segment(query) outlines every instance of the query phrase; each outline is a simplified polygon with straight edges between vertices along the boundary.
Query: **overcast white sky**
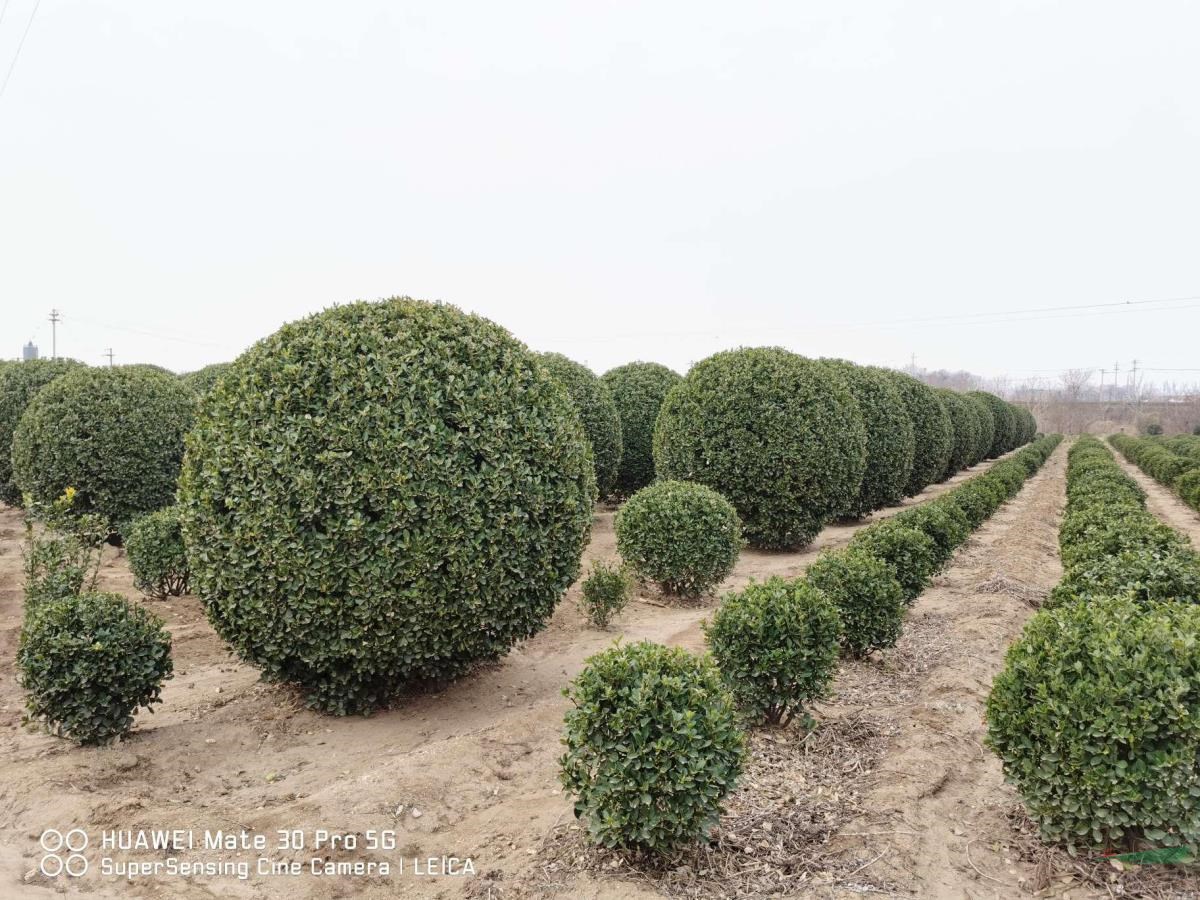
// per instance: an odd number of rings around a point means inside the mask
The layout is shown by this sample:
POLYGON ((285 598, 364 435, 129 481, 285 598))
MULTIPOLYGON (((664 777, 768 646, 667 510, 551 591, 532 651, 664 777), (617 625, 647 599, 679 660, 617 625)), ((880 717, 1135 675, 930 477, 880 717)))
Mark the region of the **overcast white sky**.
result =
MULTIPOLYGON (((1200 7, 1191 2, 1038 2, 498 3, 41 1, 0 106, 0 356, 15 357, 30 337, 49 351, 49 309, 60 308, 59 352, 96 364, 111 345, 119 362, 153 362, 181 371, 231 357, 284 322, 339 301, 402 294, 449 301, 500 322, 536 349, 555 349, 601 370, 640 357, 680 369, 718 349, 759 343, 883 364, 957 368, 1013 377, 1132 361, 1160 369, 1200 367, 1195 351, 1200 315, 1200 7), (911 320, 1181 296, 1195 301, 1040 315, 911 320)), ((1 81, 37 0, 9 0, 0 31, 1 81)))

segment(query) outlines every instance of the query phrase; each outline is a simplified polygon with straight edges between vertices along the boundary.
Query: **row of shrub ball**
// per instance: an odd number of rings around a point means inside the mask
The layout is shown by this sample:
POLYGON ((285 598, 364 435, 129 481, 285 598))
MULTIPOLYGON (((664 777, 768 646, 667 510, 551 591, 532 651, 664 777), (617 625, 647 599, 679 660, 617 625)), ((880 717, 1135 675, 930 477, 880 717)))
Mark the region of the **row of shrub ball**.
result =
POLYGON ((987 705, 988 740, 1045 838, 1075 846, 1103 848, 1146 842, 1160 846, 1194 845, 1200 838, 1200 639, 1200 560, 1187 539, 1145 510, 1145 495, 1099 440, 1083 436, 1069 452, 1067 506, 1059 534, 1065 576, 1007 654, 1005 668, 995 680, 987 705))
MULTIPOLYGON (((710 654, 697 655, 647 642, 616 647, 591 658, 567 691, 573 705, 565 717, 565 753, 561 762, 561 781, 577 798, 576 809, 596 844, 662 853, 705 838, 721 812, 722 801, 735 787, 745 759, 744 723, 781 725, 807 717, 806 706, 827 693, 840 656, 857 657, 896 645, 906 610, 967 537, 1037 472, 1062 439, 1056 435, 1041 439, 942 496, 860 530, 847 548, 824 552, 799 579, 772 578, 727 595, 704 629, 710 654)), ((736 512, 710 489, 687 482, 664 481, 637 494, 618 515, 618 550, 639 570, 647 554, 678 583, 697 570, 712 578, 706 559, 726 565, 728 541, 690 551, 669 545, 667 537, 697 516, 707 520, 705 530, 721 535, 736 530, 736 512), (632 518, 634 532, 621 534, 623 516, 632 518)))
MULTIPOLYGON (((409 682, 454 677, 476 662, 496 658, 543 627, 577 572, 598 495, 633 495, 654 480, 710 487, 712 495, 675 491, 673 502, 693 504, 724 542, 708 571, 677 576, 664 569, 663 582, 688 593, 722 579, 743 538, 762 548, 806 544, 830 518, 866 513, 1032 437, 1032 419, 991 394, 946 397, 906 375, 834 361, 809 360, 776 347, 715 354, 682 378, 660 366, 635 362, 599 377, 563 356, 533 354, 501 327, 450 306, 397 298, 344 305, 288 324, 231 363, 179 378, 153 366, 47 368, 41 387, 27 387, 11 438, 12 491, 44 505, 72 486, 77 513, 101 516, 116 539, 134 533, 134 522, 176 501, 189 578, 218 633, 269 677, 300 684, 316 707, 340 713, 372 709, 409 682)), ((150 592, 170 591, 162 554, 148 560, 139 581, 150 592)), ((627 534, 651 522, 633 502, 623 517, 627 534)), ((155 521, 141 534, 161 534, 168 523, 155 521)), ((695 534, 697 548, 714 536, 695 534)))
POLYGON ((718 353, 698 363, 664 398, 654 432, 654 460, 657 477, 703 483, 720 492, 739 512, 749 544, 764 549, 789 549, 808 544, 826 523, 841 516, 859 516, 897 501, 986 458, 999 456, 1034 439, 1037 425, 1030 413, 990 394, 940 392, 905 374, 833 360, 812 360, 780 348, 750 348, 718 353))

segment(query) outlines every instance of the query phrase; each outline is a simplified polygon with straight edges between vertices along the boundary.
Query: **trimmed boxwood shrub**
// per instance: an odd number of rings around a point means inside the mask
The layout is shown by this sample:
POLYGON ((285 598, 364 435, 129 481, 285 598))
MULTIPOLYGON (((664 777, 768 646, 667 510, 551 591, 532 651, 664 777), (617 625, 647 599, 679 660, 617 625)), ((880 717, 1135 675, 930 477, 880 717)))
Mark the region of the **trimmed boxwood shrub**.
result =
POLYGON ((1038 430, 1036 418, 1031 410, 1025 407, 1016 407, 1016 412, 1018 420, 1018 445, 1023 445, 1031 442, 1036 438, 1038 430))
POLYGON ((887 371, 899 391, 913 426, 915 438, 914 463, 906 489, 906 495, 913 496, 921 492, 928 485, 942 480, 949 462, 954 439, 953 428, 948 411, 933 388, 904 373, 887 371))
POLYGON ((995 435, 995 419, 990 402, 980 392, 969 392, 961 395, 973 404, 979 420, 979 431, 978 440, 972 454, 972 465, 989 458, 995 435))
POLYGON ((620 418, 623 445, 616 486, 617 493, 628 496, 654 481, 653 435, 661 404, 668 391, 683 378, 675 372, 659 364, 639 361, 626 364, 606 372, 601 379, 608 387, 620 418))
POLYGON ((877 509, 897 504, 903 499, 913 464, 915 441, 912 424, 899 392, 884 370, 858 366, 846 360, 821 360, 841 377, 857 404, 863 418, 866 436, 866 458, 864 474, 857 495, 842 514, 849 517, 861 517, 877 509))
POLYGON ((751 583, 742 591, 727 595, 711 621, 704 624, 706 639, 722 675, 739 706, 753 717, 773 725, 784 725, 804 711, 804 704, 823 695, 836 669, 840 630, 838 610, 832 600, 809 582, 774 577, 763 583, 751 583))
POLYGON ((147 367, 124 366, 112 368, 76 368, 52 381, 35 396, 22 416, 13 440, 12 459, 16 483, 38 503, 51 503, 69 487, 76 488, 74 507, 76 513, 98 513, 115 531, 120 531, 135 517, 171 504, 180 470, 184 438, 194 417, 195 406, 192 394, 173 376, 162 374, 147 367))
POLYGON ((608 497, 615 488, 622 451, 622 432, 620 418, 608 387, 590 369, 558 353, 542 353, 539 358, 550 373, 567 391, 578 410, 585 432, 592 447, 598 493, 602 497, 608 497))
POLYGON ((39 359, 16 363, 11 363, 0 368, 0 500, 11 505, 21 505, 21 490, 14 481, 11 458, 13 439, 18 423, 33 397, 50 382, 81 364, 69 359, 48 360, 39 359))
POLYGON ((859 548, 824 553, 806 570, 805 580, 830 598, 837 608, 841 625, 840 643, 843 654, 852 658, 862 658, 874 650, 894 647, 900 637, 906 604, 904 591, 888 564, 859 548))
POLYGON ((991 393, 982 391, 975 391, 970 394, 987 404, 993 419, 993 433, 992 442, 987 453, 987 458, 996 458, 1016 446, 1017 426, 1014 408, 1005 401, 991 393))
POLYGON ((966 515, 960 507, 945 500, 939 499, 904 511, 894 516, 890 521, 900 526, 912 528, 925 534, 932 539, 936 547, 939 564, 943 563, 949 559, 955 549, 965 541, 973 529, 968 520, 966 515))
POLYGON ((744 738, 737 725, 732 700, 711 660, 646 641, 613 648, 589 659, 583 671, 563 693, 573 703, 565 718, 565 753, 560 760, 562 785, 576 796, 575 816, 586 820, 589 837, 603 847, 665 852, 705 839, 718 820, 723 800, 734 788, 745 761, 744 738))
POLYGON ((940 564, 940 554, 936 544, 929 536, 922 532, 891 521, 885 521, 862 530, 854 536, 849 546, 863 551, 881 560, 889 566, 903 589, 906 602, 911 603, 922 593, 940 564))
POLYGON ((456 677, 478 661, 495 659, 542 628, 578 572, 596 493, 590 447, 568 393, 522 344, 497 325, 449 306, 396 298, 340 306, 287 325, 243 354, 203 403, 188 441, 178 500, 193 584, 217 632, 270 679, 299 683, 312 706, 336 713, 371 710, 412 681, 456 677))
POLYGON ((655 460, 658 477, 696 481, 716 489, 736 507, 750 544, 765 549, 788 549, 808 544, 828 520, 846 510, 857 496, 865 467, 866 436, 861 414, 851 394, 827 366, 780 348, 753 348, 718 353, 698 363, 665 397, 655 431, 655 460))
POLYGON ((666 479, 637 491, 618 511, 614 520, 617 548, 622 557, 637 574, 660 584, 666 593, 695 597, 708 592, 732 572, 742 545, 741 523, 733 506, 717 492, 701 484, 666 479))
POLYGON ((631 578, 623 566, 610 564, 600 561, 594 563, 588 575, 582 583, 580 605, 586 617, 597 628, 606 628, 610 621, 624 609, 632 594, 631 578))
POLYGON ((950 456, 943 478, 948 478, 970 465, 979 442, 979 419, 975 404, 958 392, 940 388, 937 392, 949 415, 952 427, 953 440, 950 456))
POLYGON ((31 718, 44 721, 54 732, 82 744, 99 744, 130 732, 137 709, 160 702, 161 683, 172 675, 171 640, 160 619, 116 594, 92 593, 46 602, 30 612, 22 629, 17 657, 21 685, 28 691, 27 708, 31 718))
POLYGON ((1007 500, 1007 492, 1003 484, 983 476, 978 476, 958 488, 947 498, 947 502, 952 503, 962 511, 973 531, 989 518, 1007 500))
POLYGON ((1091 599, 1112 596, 1129 596, 1142 604, 1166 599, 1200 604, 1200 559, 1195 552, 1184 546, 1163 551, 1143 548, 1125 550, 1116 555, 1101 555, 1085 558, 1067 570, 1063 580, 1053 589, 1046 602, 1047 606, 1078 599, 1091 599))
POLYGON ((180 375, 180 380, 198 396, 202 396, 211 391, 222 374, 230 368, 232 364, 228 362, 219 362, 204 367, 198 370, 180 375))
POLYGON ((1180 475, 1176 480, 1174 487, 1182 500, 1194 509, 1200 511, 1200 468, 1191 468, 1180 475))
POLYGON ((189 575, 185 548, 182 536, 178 508, 173 505, 133 520, 125 537, 125 547, 136 586, 150 597, 157 599, 180 595, 187 592, 189 575))
POLYGON ((1175 603, 1141 605, 1125 597, 1070 603, 1037 613, 1008 653, 1005 669, 996 677, 987 705, 988 743, 1000 756, 1007 779, 1014 783, 1045 839, 1106 849, 1141 837, 1160 846, 1200 841, 1200 644, 1200 606, 1175 603))

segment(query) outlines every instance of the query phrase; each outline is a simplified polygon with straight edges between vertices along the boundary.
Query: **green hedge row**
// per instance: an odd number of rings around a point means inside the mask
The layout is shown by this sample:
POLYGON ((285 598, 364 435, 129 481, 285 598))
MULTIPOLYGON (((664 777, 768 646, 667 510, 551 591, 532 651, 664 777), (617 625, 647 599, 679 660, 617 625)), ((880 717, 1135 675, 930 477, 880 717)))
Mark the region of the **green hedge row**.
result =
POLYGON ((799 580, 774 579, 728 595, 706 630, 711 650, 739 705, 756 716, 775 723, 800 713, 807 701, 820 696, 831 678, 838 645, 844 655, 856 657, 896 644, 906 604, 911 604, 974 529, 1016 492, 1050 455, 1062 437, 1055 435, 1044 438, 942 496, 859 531, 847 548, 824 553, 799 580))
POLYGON ((1200 840, 1200 640, 1200 560, 1185 538, 1146 512, 1143 493, 1099 440, 1084 436, 1071 450, 1068 463, 1067 508, 1059 533, 1065 576, 1010 650, 988 700, 988 740, 1046 839, 1074 845, 1101 847, 1142 842, 1172 846, 1200 840))
POLYGON ((1109 442, 1131 462, 1152 478, 1175 491, 1192 508, 1200 511, 1200 442, 1192 436, 1181 436, 1169 439, 1145 438, 1116 434, 1109 437, 1109 442))

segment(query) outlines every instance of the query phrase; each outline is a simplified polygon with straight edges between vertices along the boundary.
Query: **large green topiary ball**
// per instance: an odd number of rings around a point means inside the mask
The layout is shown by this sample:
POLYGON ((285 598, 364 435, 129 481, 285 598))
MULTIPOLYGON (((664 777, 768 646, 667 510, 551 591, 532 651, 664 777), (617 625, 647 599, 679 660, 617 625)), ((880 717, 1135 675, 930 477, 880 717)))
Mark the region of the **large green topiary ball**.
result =
POLYGON ((35 395, 50 382, 74 368, 81 367, 80 363, 67 359, 52 360, 38 359, 19 363, 13 362, 0 367, 0 500, 11 505, 19 505, 21 501, 21 492, 14 480, 11 457, 13 438, 18 422, 35 395))
POLYGON ((17 657, 21 685, 28 691, 27 708, 31 718, 44 721, 55 732, 82 744, 98 744, 126 734, 132 728, 136 711, 160 702, 161 683, 172 675, 171 638, 160 619, 117 594, 91 593, 46 602, 30 613, 22 629, 17 657))
POLYGON ((233 365, 228 362, 220 362, 208 365, 198 370, 179 375, 180 380, 198 396, 202 396, 210 391, 215 385, 218 379, 233 365))
POLYGON ((457 676, 477 661, 495 659, 542 628, 578 572, 596 493, 590 447, 570 396, 529 350, 496 324, 446 305, 396 298, 340 306, 285 326, 244 353, 201 403, 197 424, 189 436, 180 492, 181 517, 193 583, 214 626, 242 657, 262 667, 267 678, 299 683, 314 706, 336 713, 371 710, 414 680, 457 676))
POLYGON ((710 659, 646 641, 612 648, 589 659, 585 668, 564 692, 572 704, 565 717, 565 752, 560 760, 562 784, 576 796, 575 816, 585 820, 590 838, 603 847, 668 852, 705 839, 719 817, 723 800, 734 788, 745 761, 744 737, 737 725, 732 700, 710 659))
POLYGON ((731 501, 740 515, 749 542, 758 547, 778 550, 810 543, 826 521, 848 508, 859 492, 866 461, 866 433, 858 406, 840 379, 825 365, 776 347, 724 351, 698 363, 664 400, 655 433, 655 463, 659 477, 695 481, 709 485, 731 501))
POLYGON ((889 375, 900 394, 913 426, 915 438, 914 463, 905 492, 909 497, 918 494, 927 486, 943 479, 949 462, 954 440, 953 428, 949 414, 934 389, 906 374, 888 370, 889 375))
POLYGON ((974 403, 958 392, 941 388, 937 392, 950 417, 953 438, 950 457, 943 477, 949 478, 973 463, 972 459, 980 440, 979 430, 980 426, 978 412, 974 403))
POLYGON ((15 433, 12 454, 15 480, 36 502, 51 503, 69 486, 77 490, 73 511, 98 514, 117 532, 134 518, 172 503, 183 453, 183 441, 194 417, 195 406, 191 393, 175 377, 141 367, 79 368, 73 370, 50 383, 37 394, 22 417, 15 433))
POLYGON ((1126 839, 1143 838, 1161 846, 1200 841, 1200 615, 1200 606, 1174 602, 1144 605, 1130 598, 1094 598, 1038 612, 1008 652, 1004 670, 995 678, 987 706, 988 744, 1000 756, 1007 779, 1014 783, 1045 839, 1100 848, 1119 845, 1126 839))
POLYGON ((632 362, 607 371, 601 378, 609 388, 621 420, 623 446, 616 487, 618 493, 628 496, 652 482, 655 477, 653 453, 653 433, 662 402, 669 390, 682 379, 675 371, 656 363, 632 362))
POLYGON ((538 358, 550 373, 568 392, 578 411, 593 451, 595 474, 599 496, 608 497, 615 489, 623 445, 621 422, 609 388, 588 368, 560 354, 544 353, 538 358))
POLYGON ((1037 434, 1038 428, 1036 419, 1032 411, 1026 407, 1020 406, 1014 407, 1018 425, 1016 446, 1021 446, 1034 440, 1037 434))
POLYGON ((972 453, 972 465, 987 459, 992 447, 995 431, 995 420, 991 405, 983 395, 977 392, 970 392, 961 395, 973 404, 979 420, 979 431, 977 443, 972 453))
POLYGON ((667 593, 693 597, 707 593, 733 571, 742 545, 742 527, 734 507, 720 494, 704 485, 682 481, 664 480, 643 488, 626 501, 615 517, 614 526, 618 551, 631 568, 641 576, 660 583, 667 593))
POLYGON ((866 436, 866 464, 859 491, 849 506, 842 511, 843 515, 858 518, 878 509, 899 503, 904 497, 914 460, 915 440, 912 424, 899 392, 885 370, 859 366, 843 360, 821 360, 843 380, 858 406, 864 421, 866 436))
POLYGON ((1014 409, 1010 404, 991 393, 980 391, 970 393, 987 404, 992 414, 994 423, 992 443, 987 454, 987 458, 994 458, 1004 454, 1016 445, 1017 431, 1017 424, 1014 409))

